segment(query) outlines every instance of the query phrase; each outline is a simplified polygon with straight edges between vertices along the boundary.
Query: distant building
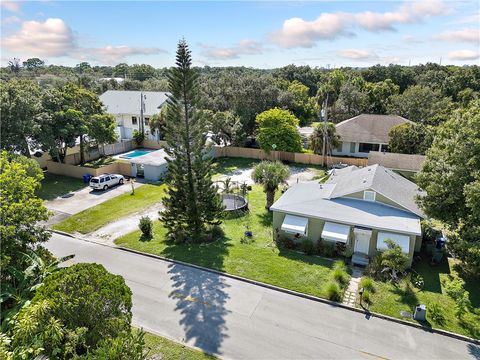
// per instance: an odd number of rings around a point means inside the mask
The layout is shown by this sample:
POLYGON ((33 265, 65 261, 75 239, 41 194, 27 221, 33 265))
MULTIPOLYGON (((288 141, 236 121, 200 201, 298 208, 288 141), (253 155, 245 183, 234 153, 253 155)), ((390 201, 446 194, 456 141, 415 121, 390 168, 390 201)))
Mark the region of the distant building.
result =
POLYGON ((117 133, 120 139, 132 139, 134 130, 141 131, 141 96, 143 93, 144 99, 144 128, 147 138, 153 140, 157 140, 161 137, 158 131, 152 132, 149 126, 149 120, 154 114, 158 113, 166 101, 168 92, 136 91, 109 90, 100 96, 100 100, 106 108, 107 113, 113 115, 117 122, 117 133))
POLYGON ((389 138, 388 134, 391 128, 397 125, 413 122, 397 115, 384 115, 362 114, 355 117, 343 121, 336 125, 336 132, 340 137, 341 144, 333 150, 332 155, 343 156, 349 156, 367 158, 370 151, 388 151, 388 146, 389 138))

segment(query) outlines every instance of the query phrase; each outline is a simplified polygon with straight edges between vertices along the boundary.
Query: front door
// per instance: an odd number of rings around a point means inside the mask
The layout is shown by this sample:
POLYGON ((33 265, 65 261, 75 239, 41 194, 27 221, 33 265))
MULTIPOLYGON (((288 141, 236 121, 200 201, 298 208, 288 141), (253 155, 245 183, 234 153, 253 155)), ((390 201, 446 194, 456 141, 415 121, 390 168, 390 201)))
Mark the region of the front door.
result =
POLYGON ((137 163, 136 166, 137 169, 136 174, 137 177, 144 177, 144 165, 142 164, 137 163))
POLYGON ((357 253, 367 254, 368 255, 371 236, 371 232, 369 231, 362 231, 360 232, 354 231, 355 237, 355 241, 354 252, 357 253))

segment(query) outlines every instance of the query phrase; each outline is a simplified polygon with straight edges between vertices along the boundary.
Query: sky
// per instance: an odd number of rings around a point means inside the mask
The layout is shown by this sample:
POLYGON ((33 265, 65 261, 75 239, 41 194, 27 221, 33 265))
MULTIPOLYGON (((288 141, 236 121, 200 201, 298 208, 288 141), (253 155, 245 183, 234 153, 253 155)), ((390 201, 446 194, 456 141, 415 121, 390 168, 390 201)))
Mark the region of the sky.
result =
POLYGON ((363 67, 379 64, 414 65, 429 62, 460 65, 480 63, 480 0, 342 1, 269 1, 265 2, 243 1, 178 1, 174 2, 162 1, 1 1, 1 62, 3 66, 14 57, 24 60, 31 57, 41 58, 46 64, 71 65, 86 61, 93 65, 115 65, 122 62, 130 64, 145 63, 157 67, 173 66, 177 42, 184 36, 191 48, 194 64, 200 66, 243 66, 261 68, 274 68, 291 64, 324 67, 337 67, 346 66, 363 67))

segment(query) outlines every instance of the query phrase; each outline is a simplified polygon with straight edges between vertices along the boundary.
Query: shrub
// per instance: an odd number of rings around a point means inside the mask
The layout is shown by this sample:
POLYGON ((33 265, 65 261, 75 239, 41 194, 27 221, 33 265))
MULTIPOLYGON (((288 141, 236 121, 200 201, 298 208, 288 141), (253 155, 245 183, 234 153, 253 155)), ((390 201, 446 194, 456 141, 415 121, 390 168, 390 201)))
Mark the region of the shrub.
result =
POLYGON ((281 245, 286 249, 292 250, 295 249, 296 245, 294 241, 286 237, 281 237, 280 242, 281 240, 281 245))
POLYGON ((134 130, 133 133, 133 137, 135 142, 139 147, 142 144, 145 139, 145 135, 137 130, 134 130))
POLYGON ((443 325, 445 323, 444 308, 439 304, 435 302, 431 302, 433 303, 429 303, 427 308, 430 319, 434 322, 439 325, 443 325))
POLYGON ((339 268, 335 269, 334 268, 333 275, 334 280, 338 282, 341 287, 345 287, 345 285, 347 285, 349 281, 349 276, 347 272, 339 268))
POLYGON ((368 304, 371 304, 371 296, 369 291, 365 289, 364 290, 364 291, 362 295, 362 301, 368 304))
POLYGON ((360 282, 359 284, 359 288, 363 288, 371 293, 374 293, 375 291, 374 283, 373 279, 372 279, 368 277, 363 277, 360 282))
POLYGON ((303 252, 307 255, 313 255, 315 251, 315 247, 312 241, 307 239, 306 239, 301 242, 301 247, 303 252))
POLYGON ((329 242, 324 242, 323 245, 323 255, 326 257, 331 258, 333 257, 335 253, 334 248, 335 245, 333 243, 329 242))
POLYGON ((151 219, 147 216, 142 216, 140 219, 139 224, 139 228, 141 231, 144 237, 150 238, 152 237, 153 223, 151 219))
POLYGON ((214 241, 221 239, 225 236, 224 231, 222 227, 218 225, 213 225, 209 230, 210 234, 211 233, 213 240, 214 241))
POLYGON ((341 301, 342 294, 341 290, 339 286, 336 282, 332 281, 330 281, 326 286, 326 291, 327 297, 329 300, 336 301, 341 301))
POLYGON ((340 270, 346 272, 347 272, 347 268, 344 261, 340 260, 339 261, 335 261, 334 266, 333 264, 333 269, 336 270, 340 270))

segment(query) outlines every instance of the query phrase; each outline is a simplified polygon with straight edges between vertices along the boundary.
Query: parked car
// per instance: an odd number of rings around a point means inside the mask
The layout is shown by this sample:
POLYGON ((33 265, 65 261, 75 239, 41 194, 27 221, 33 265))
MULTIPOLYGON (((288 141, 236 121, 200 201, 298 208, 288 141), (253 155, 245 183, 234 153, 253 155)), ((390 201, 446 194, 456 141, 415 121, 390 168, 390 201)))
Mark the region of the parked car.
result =
POLYGON ((95 190, 106 190, 111 187, 116 185, 120 185, 124 183, 124 178, 122 175, 118 174, 103 174, 99 176, 91 178, 89 184, 90 187, 95 190))

